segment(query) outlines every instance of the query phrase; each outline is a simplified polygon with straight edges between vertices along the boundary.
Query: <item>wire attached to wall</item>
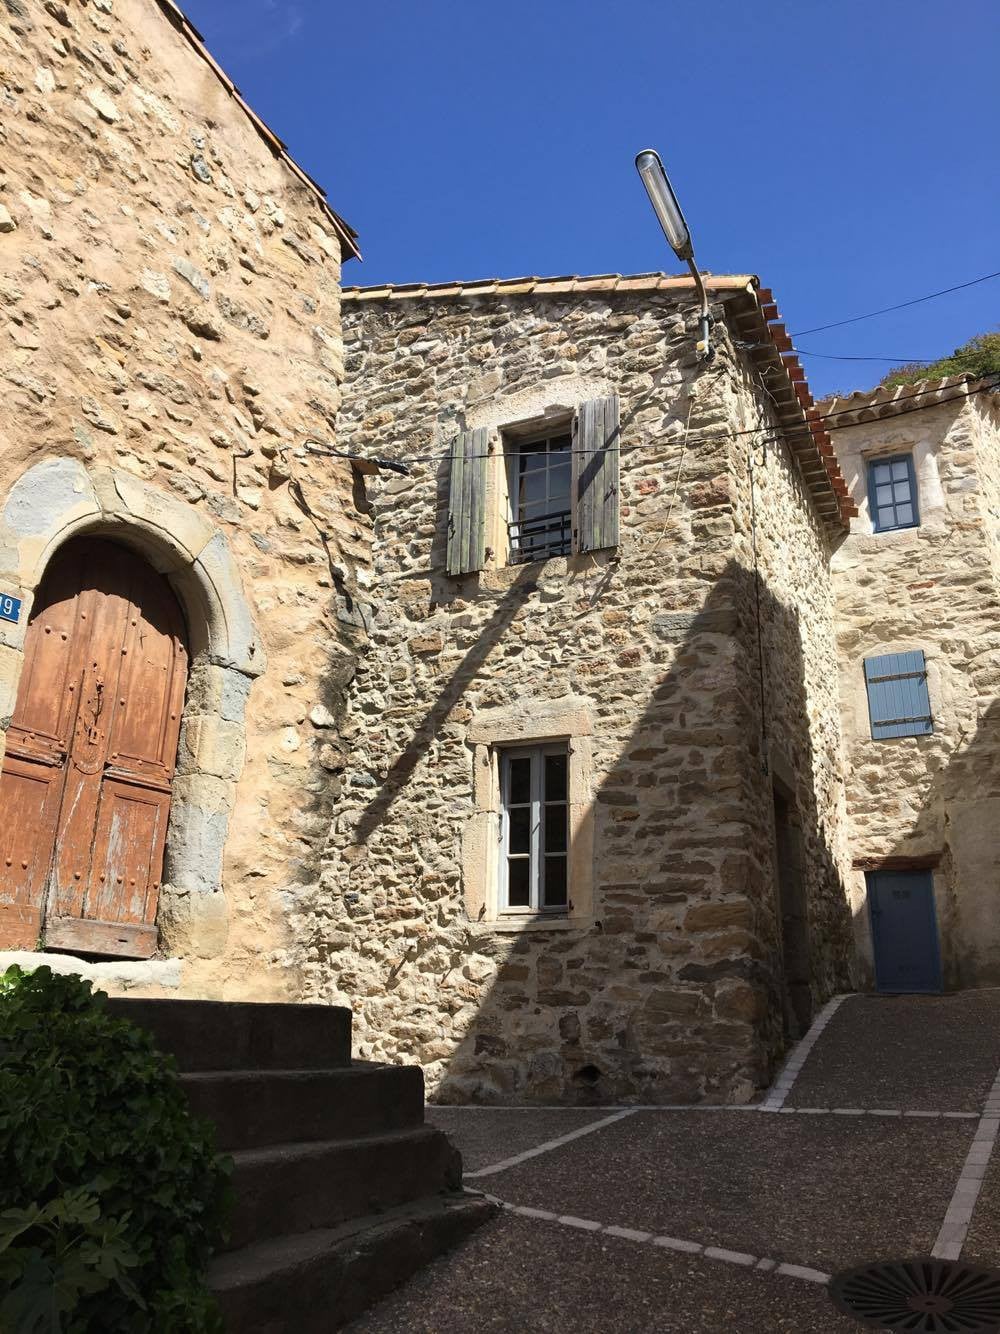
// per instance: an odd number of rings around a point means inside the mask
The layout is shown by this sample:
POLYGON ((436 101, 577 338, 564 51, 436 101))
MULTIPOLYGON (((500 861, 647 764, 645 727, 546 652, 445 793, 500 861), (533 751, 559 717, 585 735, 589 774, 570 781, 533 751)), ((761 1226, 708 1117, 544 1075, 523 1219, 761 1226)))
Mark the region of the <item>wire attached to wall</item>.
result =
MULTIPOLYGON (((864 423, 858 420, 858 413, 874 408, 892 407, 892 418, 957 402, 966 401, 979 394, 993 394, 1000 391, 1000 378, 970 390, 961 389, 957 392, 931 402, 897 408, 891 399, 871 405, 858 405, 812 418, 810 423, 824 425, 827 432, 848 429, 864 423), (840 417, 854 417, 855 421, 837 422, 840 417)), ((812 434, 811 424, 804 422, 797 426, 786 426, 763 435, 759 428, 730 432, 706 433, 692 432, 688 444, 710 443, 750 436, 758 437, 757 443, 771 443, 812 434)), ((397 472, 407 472, 405 464, 443 462, 451 457, 450 451, 416 455, 403 454, 396 460, 380 459, 323 448, 310 448, 311 453, 340 457, 352 462, 382 465, 397 472)), ((608 447, 607 452, 632 453, 653 452, 663 453, 663 442, 652 445, 633 444, 608 447)), ((467 454, 466 459, 516 456, 514 451, 501 451, 467 454)), ((906 401, 942 393, 939 387, 914 392, 906 396, 906 401)), ((570 449, 564 452, 568 455, 583 454, 590 455, 591 451, 570 449)))

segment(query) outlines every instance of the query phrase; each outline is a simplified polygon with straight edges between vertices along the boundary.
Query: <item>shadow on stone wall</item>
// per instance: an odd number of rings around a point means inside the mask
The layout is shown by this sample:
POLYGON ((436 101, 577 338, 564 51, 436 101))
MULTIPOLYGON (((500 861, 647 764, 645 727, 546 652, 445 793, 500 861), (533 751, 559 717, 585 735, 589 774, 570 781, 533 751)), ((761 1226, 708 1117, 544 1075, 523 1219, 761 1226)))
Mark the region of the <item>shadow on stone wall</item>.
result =
MULTIPOLYGON (((980 716, 973 734, 962 739, 930 774, 914 810, 911 805, 913 792, 900 792, 897 806, 888 816, 906 824, 905 832, 881 854, 855 861, 856 872, 932 870, 944 990, 1000 986, 1000 726, 1000 699, 993 699, 980 716)), ((856 975, 860 986, 874 990, 877 984, 873 962, 873 935, 868 899, 864 894, 856 910, 854 926, 858 960, 856 975)), ((881 740, 879 747, 919 748, 932 738, 906 738, 881 740)))
MULTIPOLYGON (((386 972, 377 1023, 399 1030, 391 1055, 424 1064, 436 1100, 450 1102, 746 1101, 767 1084, 785 1042, 787 1003, 775 878, 773 768, 763 763, 753 575, 729 561, 696 612, 663 610, 640 651, 609 648, 603 663, 579 662, 568 683, 554 682, 553 698, 567 689, 593 700, 596 763, 594 913, 585 923, 511 933, 463 918, 459 931, 426 901, 422 945, 386 972), (613 671, 621 699, 644 692, 647 702, 625 739, 609 754, 595 674, 604 680, 613 671), (447 1057, 437 1045, 401 1034, 422 1025, 446 1033, 447 1057), (437 942, 448 950, 452 966, 430 977, 437 942), (437 999, 413 1001, 415 970, 437 999)), ((763 587, 761 591, 770 754, 779 760, 803 850, 803 896, 810 921, 808 996, 815 1007, 848 981, 851 920, 828 829, 833 812, 821 812, 815 791, 799 617, 763 587)), ((411 837, 396 803, 416 774, 429 745, 467 692, 500 685, 513 697, 526 686, 518 660, 498 652, 513 618, 536 591, 539 566, 525 566, 506 593, 466 592, 468 601, 497 598, 485 628, 430 701, 379 790, 353 825, 355 858, 377 828, 407 845, 411 837)), ((378 940, 378 914, 348 922, 355 952, 378 940)), ((545 627, 543 610, 534 609, 539 634, 545 627)))

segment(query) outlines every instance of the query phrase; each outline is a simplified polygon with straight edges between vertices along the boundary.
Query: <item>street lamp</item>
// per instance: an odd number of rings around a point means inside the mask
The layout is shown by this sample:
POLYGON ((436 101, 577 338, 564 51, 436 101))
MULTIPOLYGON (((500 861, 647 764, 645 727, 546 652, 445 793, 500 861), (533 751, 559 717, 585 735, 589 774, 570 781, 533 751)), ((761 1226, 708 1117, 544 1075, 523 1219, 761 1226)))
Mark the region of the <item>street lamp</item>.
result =
POLYGON ((659 155, 655 150, 645 149, 636 156, 635 164, 666 238, 679 259, 686 261, 694 278, 701 303, 699 322, 701 336, 697 346, 698 355, 707 363, 713 359, 714 351, 710 342, 711 320, 704 281, 695 262, 691 236, 681 208, 667 176, 659 155))

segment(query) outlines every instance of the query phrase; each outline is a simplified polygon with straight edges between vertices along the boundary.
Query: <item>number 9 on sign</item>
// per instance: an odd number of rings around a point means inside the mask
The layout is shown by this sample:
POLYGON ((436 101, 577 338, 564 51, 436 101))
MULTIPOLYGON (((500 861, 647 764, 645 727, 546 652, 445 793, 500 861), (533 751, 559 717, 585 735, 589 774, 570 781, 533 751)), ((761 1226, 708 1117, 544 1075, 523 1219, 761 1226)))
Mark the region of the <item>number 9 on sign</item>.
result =
POLYGON ((0 593, 0 619, 15 622, 19 620, 21 608, 21 599, 4 593, 0 593))

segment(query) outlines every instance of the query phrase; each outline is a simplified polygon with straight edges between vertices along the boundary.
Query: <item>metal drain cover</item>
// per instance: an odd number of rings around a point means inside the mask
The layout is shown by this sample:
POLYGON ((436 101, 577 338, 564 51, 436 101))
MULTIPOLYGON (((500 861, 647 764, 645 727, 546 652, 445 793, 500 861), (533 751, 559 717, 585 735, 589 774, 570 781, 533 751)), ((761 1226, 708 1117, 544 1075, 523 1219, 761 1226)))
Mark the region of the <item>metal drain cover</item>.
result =
POLYGON ((1000 1271, 960 1262, 920 1258, 877 1263, 836 1274, 830 1285, 830 1297, 841 1310, 877 1328, 914 1334, 1000 1334, 1000 1271))

